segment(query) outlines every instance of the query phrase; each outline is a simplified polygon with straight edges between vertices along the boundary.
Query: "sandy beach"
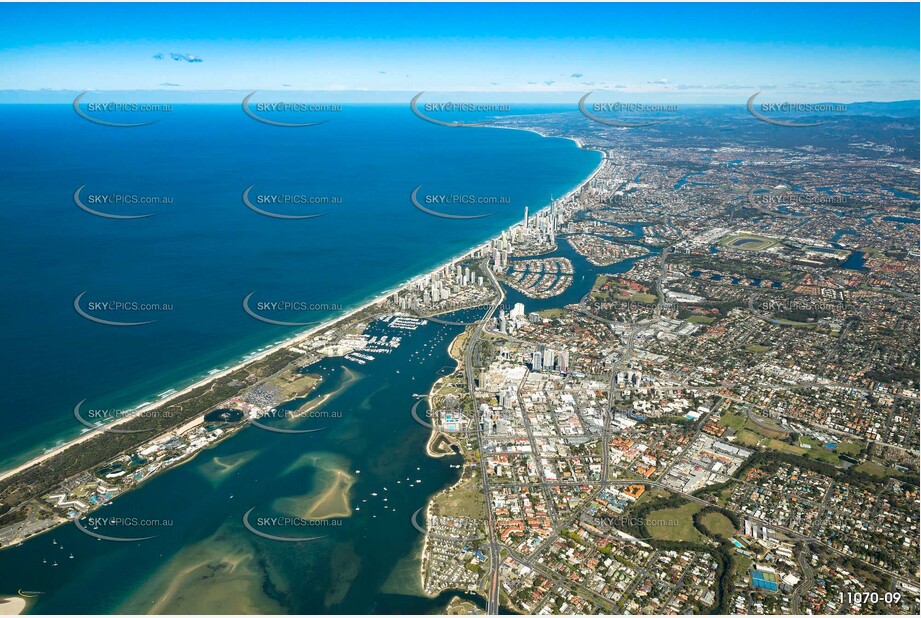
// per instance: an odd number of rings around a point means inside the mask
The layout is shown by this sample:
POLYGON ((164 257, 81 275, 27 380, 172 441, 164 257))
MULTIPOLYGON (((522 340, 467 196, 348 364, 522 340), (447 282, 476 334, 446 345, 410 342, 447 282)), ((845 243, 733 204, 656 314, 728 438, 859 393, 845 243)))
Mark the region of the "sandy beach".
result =
MULTIPOLYGON (((602 158, 597 167, 582 181, 560 199, 565 201, 594 179, 604 166, 605 157, 603 152, 602 158)), ((421 590, 425 591, 425 569, 426 555, 429 543, 429 536, 426 532, 421 549, 419 578, 421 590)), ((430 446, 440 432, 433 424, 430 428, 430 437, 426 444, 426 454, 434 458, 444 456, 431 451, 430 446)), ((425 509, 425 522, 431 521, 431 511, 436 497, 441 494, 435 494, 427 503, 425 509)), ((514 130, 522 130, 532 132, 543 137, 552 137, 533 129, 521 129, 513 127, 490 127, 492 128, 514 130)), ((457 482, 452 487, 445 489, 442 493, 449 491, 456 487, 462 482, 468 463, 465 457, 464 468, 457 482)), ((427 401, 431 401, 438 382, 437 380, 429 390, 427 401)), ((581 149, 586 149, 581 141, 575 138, 565 137, 576 144, 581 149)), ((504 291, 500 290, 500 298, 497 302, 501 303, 505 295, 504 291)), ((424 593, 431 598, 437 596, 437 593, 424 593)), ((549 205, 537 211, 548 210, 549 205)), ((459 364, 461 359, 455 359, 459 364)))
MULTIPOLYGON (((348 320, 357 314, 384 301, 391 296, 413 285, 426 277, 470 256, 486 247, 501 236, 500 232, 482 243, 448 260, 436 267, 376 296, 372 299, 341 315, 332 317, 318 325, 287 339, 216 373, 209 375, 178 391, 138 409, 102 427, 108 429, 129 421, 139 415, 148 413, 190 392, 260 360, 284 348, 302 343, 319 332, 348 320)), ((100 433, 99 429, 90 431, 13 468, 0 472, 0 482, 22 471, 39 464, 57 455, 71 447, 90 440, 100 433)), ((566 200, 594 178, 603 167, 604 157, 598 166, 583 180, 560 199, 566 200)), ((532 129, 519 129, 512 127, 493 127, 511 130, 523 130, 547 137, 532 129)), ((572 140, 580 149, 585 147, 573 138, 562 138, 572 140)), ((539 210, 547 210, 550 204, 539 210)), ((173 433, 174 429, 164 433, 173 433)))
POLYGON ((0 615, 6 616, 11 615, 20 615, 25 610, 27 603, 22 597, 17 596, 1 597, 0 600, 0 615))
MULTIPOLYGON (((154 402, 141 406, 124 416, 95 430, 91 430, 18 466, 0 472, 1 481, 50 459, 72 447, 83 443, 97 436, 101 429, 111 428, 157 409, 195 390, 279 351, 285 348, 303 343, 319 333, 349 320, 368 309, 381 304, 389 298, 446 267, 468 258, 487 247, 502 236, 501 231, 487 240, 445 261, 436 267, 378 294, 371 299, 340 315, 334 316, 317 325, 268 347, 252 355, 248 355, 233 365, 212 374, 205 376, 191 384, 154 402)), ((314 505, 312 516, 324 517, 347 517, 351 514, 347 498, 344 513, 333 507, 332 511, 326 512, 324 507, 329 508, 332 494, 339 494, 338 498, 343 498, 342 483, 345 483, 345 495, 354 479, 340 477, 314 505)), ((27 601, 19 596, 0 597, 0 611, 4 615, 19 615, 27 609, 27 601)), ((589 183, 602 170, 605 160, 603 156, 597 167, 569 191, 558 199, 564 202, 589 183)), ((181 426, 154 436, 152 440, 177 431, 182 431, 201 423, 203 418, 189 419, 181 426)), ((429 540, 427 533, 423 539, 421 556, 423 564, 429 540)), ((525 130, 547 138, 536 130, 507 127, 495 127, 513 130, 525 130)), ((426 521, 429 521, 433 500, 426 505, 426 521)), ((572 140, 581 150, 585 146, 573 138, 562 138, 572 140)), ((433 428, 429 442, 439 432, 433 428)), ((503 230, 507 231, 522 224, 516 223, 503 230)), ((533 213, 549 210, 549 204, 533 213)), ((424 578, 424 569, 419 570, 420 581, 424 578)), ((430 399, 435 385, 428 392, 430 399)))

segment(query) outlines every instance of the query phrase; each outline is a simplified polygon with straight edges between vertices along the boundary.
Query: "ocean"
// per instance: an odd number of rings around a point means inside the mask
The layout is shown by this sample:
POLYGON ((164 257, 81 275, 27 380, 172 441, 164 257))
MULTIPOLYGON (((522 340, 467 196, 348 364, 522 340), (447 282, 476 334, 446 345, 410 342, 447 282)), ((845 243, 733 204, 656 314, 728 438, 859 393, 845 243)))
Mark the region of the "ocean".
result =
MULTIPOLYGON (((461 328, 430 323, 411 332, 376 321, 369 327, 371 336, 402 337, 401 345, 364 366, 330 357, 309 368, 324 379, 309 399, 326 398, 322 416, 284 424, 289 428, 321 430, 310 434, 281 434, 250 426, 185 463, 159 475, 90 515, 83 524, 98 533, 122 537, 155 536, 135 543, 98 540, 68 524, 0 552, 0 591, 14 594, 20 589, 32 595, 30 611, 41 613, 427 613, 442 610, 452 594, 430 599, 421 594, 419 558, 423 535, 411 524, 411 517, 434 494, 457 481, 461 456, 429 458, 424 450, 430 431, 411 418, 412 396, 455 367, 446 347, 461 328), (329 519, 307 527, 300 518, 328 491, 334 504, 329 519), (310 542, 281 542, 254 535, 243 525, 243 517, 252 510, 248 521, 259 531, 289 538, 321 537, 310 542), (335 509, 339 495, 347 495, 350 513, 335 509), (337 475, 350 479, 351 487, 335 486, 337 475), (299 520, 279 523, 262 519, 285 517, 299 520)), ((294 400, 285 409, 298 408, 306 400, 294 400)))
MULTIPOLYGON (((456 367, 447 346, 463 327, 430 322, 414 330, 396 328, 390 323, 375 319, 367 331, 371 337, 401 337, 399 346, 362 366, 337 357, 326 358, 308 369, 324 379, 315 391, 282 407, 295 410, 308 401, 325 401, 315 417, 284 424, 288 428, 320 430, 309 434, 281 434, 250 426, 185 463, 154 478, 88 516, 82 524, 99 534, 156 537, 135 543, 97 540, 68 524, 0 552, 0 593, 23 591, 30 596, 29 612, 50 614, 169 613, 429 614, 442 612, 451 598, 458 595, 484 608, 484 599, 456 589, 428 598, 421 589, 420 560, 423 536, 411 519, 438 492, 458 482, 462 458, 456 454, 433 459, 424 452, 431 431, 412 417, 417 393, 426 393, 433 382, 456 367), (348 479, 349 515, 332 514, 329 525, 303 526, 294 521, 277 523, 271 519, 304 513, 322 497, 330 497, 335 511, 342 486, 336 486, 337 475, 348 479), (258 531, 288 538, 321 538, 301 543, 266 539, 247 530, 243 518, 249 513, 247 521, 258 531)), ((576 302, 589 291, 597 274, 627 272, 637 260, 632 258, 608 267, 593 266, 564 242, 552 255, 571 259, 577 272, 571 285, 561 296, 536 301, 508 288, 505 303, 523 302, 528 312, 576 302)), ((447 317, 466 321, 473 317, 466 311, 447 317)), ((647 260, 659 253, 650 248, 647 260)))
POLYGON ((251 292, 253 301, 280 301, 311 309, 271 314, 279 321, 318 321, 360 304, 485 240, 521 217, 525 204, 533 212, 578 184, 600 161, 600 153, 580 150, 569 140, 544 138, 530 132, 481 128, 448 128, 421 121, 405 106, 347 106, 327 124, 300 128, 273 127, 249 119, 237 105, 179 105, 153 125, 133 128, 104 127, 82 119, 67 105, 2 105, 0 111, 6 147, 0 155, 0 184, 4 191, 0 225, 5 229, 0 280, 8 301, 0 305, 4 328, 0 344, 6 388, 1 392, 4 428, 0 435, 0 468, 19 464, 83 431, 72 415, 75 404, 85 400, 84 408, 123 411, 240 360, 245 355, 303 329, 263 323, 245 314, 241 301, 251 292), (422 195, 470 195, 503 198, 501 205, 447 207, 443 211, 493 215, 469 220, 443 219, 420 212, 409 200, 410 191, 422 184, 422 195), (297 220, 267 217, 245 207, 241 194, 251 185, 251 204, 279 214, 319 214, 323 216, 297 220), (73 303, 82 292, 78 305, 92 315, 112 321, 157 321, 134 328, 104 325, 82 318, 73 303), (97 217, 78 208, 73 196, 79 187, 81 204, 104 214, 156 216, 126 220, 97 217), (268 202, 274 197, 327 200, 325 204, 279 204, 268 202), (156 310, 128 310, 145 304, 156 310))
MULTIPOLYGON (((266 126, 247 118, 237 106, 185 106, 155 125, 130 129, 97 126, 78 118, 69 106, 0 106, 7 145, 0 170, 4 190, 2 283, 10 301, 2 305, 4 370, 2 456, 6 468, 80 433, 72 408, 126 409, 182 386, 304 328, 258 322, 243 311, 243 298, 305 303, 310 309, 270 314, 279 321, 321 320, 358 305, 467 250, 520 219, 526 203, 532 212, 578 185, 601 161, 598 153, 579 150, 572 142, 522 131, 444 128, 415 119, 404 106, 346 108, 332 123, 297 129, 266 126), (479 219, 451 220, 422 213, 410 203, 410 192, 421 184, 423 194, 503 197, 487 207, 434 204, 443 212, 493 214, 479 219), (251 204, 281 214, 326 214, 301 220, 269 218, 246 208, 241 194, 252 185, 251 204), (281 204, 255 195, 324 196, 325 204, 281 204), (80 316, 73 302, 82 293, 77 306, 87 314, 112 321, 155 321, 135 327, 106 326, 80 316), (107 214, 156 216, 128 220, 105 218, 82 211, 73 198, 78 188, 81 205, 107 214), (158 197, 157 203, 132 203, 130 196, 158 197), (153 303, 155 310, 136 310, 132 303, 153 303), (97 197, 124 196, 117 203, 97 197)), ((429 598, 421 593, 419 560, 423 536, 409 520, 436 493, 459 479, 461 457, 428 458, 424 449, 430 433, 409 414, 416 397, 455 366, 446 349, 461 327, 432 323, 411 332, 375 320, 369 334, 402 337, 401 346, 363 366, 330 357, 309 368, 325 378, 311 398, 327 397, 322 416, 297 423, 320 432, 284 435, 250 427, 94 512, 92 518, 138 526, 156 538, 134 542, 97 541, 69 524, 0 552, 0 593, 26 592, 32 613, 438 613, 459 590, 429 598), (285 535, 317 535, 313 542, 284 543, 253 535, 242 522, 301 514, 311 505, 335 503, 347 494, 350 514, 333 516, 321 527, 261 527, 285 535)), ((585 293, 591 275, 570 289, 566 303, 585 293)))

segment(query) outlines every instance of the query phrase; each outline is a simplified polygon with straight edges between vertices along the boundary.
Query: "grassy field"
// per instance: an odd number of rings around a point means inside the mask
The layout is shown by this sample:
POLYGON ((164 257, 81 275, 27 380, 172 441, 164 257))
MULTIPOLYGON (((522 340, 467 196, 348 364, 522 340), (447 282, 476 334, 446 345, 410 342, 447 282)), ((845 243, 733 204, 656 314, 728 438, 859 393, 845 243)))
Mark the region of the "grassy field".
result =
POLYGON ((606 275, 597 275, 590 293, 591 298, 595 299, 606 298, 607 292, 601 292, 600 290, 603 285, 611 278, 606 275))
POLYGON ((841 465, 840 455, 857 455, 863 448, 861 442, 847 441, 838 442, 836 450, 825 448, 824 444, 815 439, 808 436, 801 436, 796 446, 782 440, 788 435, 782 430, 775 431, 763 426, 756 424, 742 414, 736 412, 721 416, 720 423, 735 430, 737 439, 742 445, 770 449, 805 457, 837 466, 841 465))
POLYGON ((738 234, 736 235, 730 235, 723 238, 719 241, 718 245, 729 248, 735 249, 755 251, 762 251, 779 244, 778 240, 756 235, 746 234, 738 234))
POLYGON ((656 295, 644 293, 636 293, 631 295, 625 294, 619 294, 614 296, 613 298, 618 301, 627 302, 629 301, 644 304, 654 304, 658 300, 656 295))
POLYGON ((856 471, 880 478, 885 478, 895 473, 896 471, 887 467, 872 461, 867 461, 858 465, 854 468, 856 471))
POLYGON ((814 329, 817 325, 815 324, 805 323, 782 319, 774 319, 773 321, 780 325, 793 327, 798 328, 814 329))
POLYGON ((604 284, 612 278, 611 276, 602 274, 596 276, 595 281, 593 285, 593 289, 596 290, 600 289, 604 284))
MULTIPOLYGON (((738 412, 733 412, 722 416, 719 423, 739 431, 744 429, 751 433, 760 435, 762 437, 770 439, 784 439, 789 433, 779 428, 775 429, 755 423, 743 414, 738 412)), ((774 424, 767 420, 761 421, 766 424, 774 424)))
POLYGON ((863 446, 861 443, 855 442, 842 441, 837 443, 837 452, 841 454, 853 456, 857 455, 862 450, 863 446))
POLYGON ((734 482, 725 487, 717 493, 715 494, 716 500, 717 505, 725 507, 732 495, 734 482))
POLYGON ((467 475, 458 485, 447 489, 433 498, 432 513, 437 516, 466 517, 477 519, 486 519, 486 509, 485 500, 482 494, 482 482, 478 473, 467 475))
POLYGON ((443 615, 471 615, 478 613, 478 609, 474 603, 454 596, 449 603, 443 615))
POLYGON ((749 419, 747 427, 756 433, 765 437, 773 439, 783 439, 787 437, 789 433, 771 420, 762 418, 755 413, 756 418, 759 422, 749 419))
POLYGON ((838 461, 838 454, 850 455, 852 456, 856 455, 860 452, 862 447, 860 443, 844 441, 836 443, 836 450, 833 451, 825 448, 824 443, 813 438, 804 436, 800 440, 800 444, 808 444, 816 450, 820 450, 829 453, 834 454, 834 461, 838 461))
POLYGON ((708 539, 693 526, 693 517, 702 507, 696 503, 689 503, 681 507, 654 511, 648 514, 646 518, 646 528, 650 536, 657 540, 676 541, 685 541, 702 544, 706 544, 708 539))
POLYGON ((756 344, 752 344, 745 347, 746 351, 753 353, 764 353, 772 349, 768 346, 756 344))
POLYGON ((746 425, 747 419, 742 415, 734 412, 721 415, 719 423, 737 431, 741 430, 746 425))
POLYGON ((667 491, 657 487, 647 488, 647 491, 635 502, 635 506, 639 506, 649 501, 667 497, 672 495, 667 491))
POLYGON ((736 573, 747 573, 750 569, 753 563, 751 559, 744 555, 736 553, 735 557, 736 563, 736 573))
POLYGON ((716 512, 710 512, 703 515, 701 519, 701 525, 711 533, 718 536, 723 539, 727 539, 736 534, 736 530, 729 519, 720 513, 716 512))
POLYGON ((542 310, 537 312, 541 317, 549 319, 555 319, 566 315, 566 310, 557 308, 553 308, 542 310))
POLYGON ((760 435, 747 425, 746 427, 736 433, 737 440, 747 446, 758 447, 770 449, 802 456, 807 452, 807 449, 792 445, 781 441, 774 438, 770 438, 760 435))
MULTIPOLYGON (((454 359, 461 359, 463 356, 463 352, 466 346, 467 341, 470 336, 470 331, 466 330, 459 334, 452 342, 449 348, 449 353, 454 359)), ((486 338, 489 339, 494 336, 487 335, 486 338)))
POLYGON ((298 397, 302 397, 308 393, 321 381, 321 376, 314 374, 304 374, 293 373, 273 377, 267 382, 278 388, 286 399, 292 399, 298 397))
MULTIPOLYGON (((808 448, 791 444, 775 438, 770 438, 763 435, 764 430, 749 423, 745 428, 738 431, 736 435, 738 442, 745 446, 773 450, 824 462, 834 466, 839 466, 842 462, 836 453, 820 445, 808 448)), ((810 444, 810 439, 801 437, 800 444, 810 444)), ((813 444, 819 444, 812 439, 813 444)))
POLYGON ((690 323, 699 324, 711 324, 717 319, 711 316, 695 315, 690 316, 686 320, 690 323))

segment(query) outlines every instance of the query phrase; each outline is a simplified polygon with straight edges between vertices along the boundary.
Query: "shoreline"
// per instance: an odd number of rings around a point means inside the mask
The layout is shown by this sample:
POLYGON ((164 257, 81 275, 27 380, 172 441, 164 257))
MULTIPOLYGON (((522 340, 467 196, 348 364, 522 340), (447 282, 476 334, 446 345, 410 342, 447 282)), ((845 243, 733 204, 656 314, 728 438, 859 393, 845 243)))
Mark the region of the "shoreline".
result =
POLYGON ((0 615, 7 616, 20 615, 27 609, 27 601, 20 596, 10 595, 12 596, 0 596, 0 615))
MULTIPOLYGON (((582 142, 575 138, 565 137, 582 150, 592 150, 601 154, 601 159, 598 164, 589 175, 559 199, 564 201, 589 184, 602 169, 607 158, 604 152, 600 150, 586 148, 582 142)), ((428 592, 425 585, 426 575, 426 557, 429 544, 429 535, 426 526, 426 532, 423 539, 419 557, 419 584, 424 596, 434 598, 450 589, 444 589, 432 592, 428 592)), ((454 484, 430 496, 425 507, 425 522, 430 521, 432 508, 437 497, 453 489, 463 482, 464 476, 471 462, 461 453, 463 464, 459 478, 454 484)), ((433 425, 429 429, 429 436, 425 446, 426 455, 434 459, 441 459, 450 453, 435 453, 430 448, 434 441, 441 435, 446 435, 433 425)), ((499 129, 528 131, 545 138, 557 137, 546 135, 534 129, 507 127, 490 127, 499 129)), ((436 380, 431 386, 426 399, 430 402, 438 382, 445 377, 436 380)), ((462 332, 448 344, 449 354, 456 340, 465 333, 462 332)), ((461 365, 462 357, 453 359, 458 363, 455 372, 461 365)), ((505 295, 499 282, 500 301, 505 295)), ((551 207, 547 205, 534 213, 540 212, 551 207)), ((483 598, 482 594, 478 589, 475 594, 483 598)), ((516 223, 508 228, 509 230, 520 224, 516 223)))
MULTIPOLYGON (((378 294, 364 303, 337 316, 331 317, 317 325, 291 336, 252 355, 248 355, 240 361, 221 370, 206 376, 174 392, 163 398, 137 408, 130 413, 100 427, 86 432, 16 466, 0 471, 0 482, 38 465, 64 452, 68 449, 94 438, 105 429, 110 429, 156 409, 196 389, 207 385, 240 369, 265 358, 285 348, 296 345, 327 329, 334 327, 371 308, 436 272, 469 257, 488 246, 506 231, 521 223, 515 223, 473 247, 441 263, 434 268, 419 274, 378 294)), ((593 179, 602 168, 606 159, 603 152, 594 150, 602 154, 601 160, 592 172, 572 189, 559 199, 566 200, 593 179)), ((519 130, 531 132, 544 137, 551 137, 530 129, 510 127, 491 127, 509 130, 519 130)), ((574 142, 579 149, 587 150, 576 138, 564 138, 574 142)), ((549 204, 534 212, 541 212, 549 208, 549 204)), ((158 435, 163 435, 177 429, 174 428, 158 435)))
MULTIPOLYGON (((590 183, 598 174, 602 170, 607 159, 606 154, 600 150, 587 148, 579 139, 572 137, 562 137, 571 141, 581 150, 592 150, 601 154, 601 158, 598 164, 590 174, 559 199, 565 201, 590 183)), ((419 575, 420 588, 426 597, 433 598, 449 590, 443 589, 429 593, 426 589, 425 583, 426 577, 426 557, 429 544, 429 535, 427 525, 419 557, 420 570, 419 575)), ((431 521, 431 511, 436 499, 441 495, 453 489, 462 483, 470 462, 467 457, 461 454, 463 464, 460 475, 456 483, 430 496, 425 507, 425 522, 431 521)), ((434 459, 440 459, 449 453, 434 453, 430 447, 441 435, 448 436, 432 425, 429 432, 429 436, 425 447, 426 455, 434 459)), ((510 127, 491 127, 509 130, 519 130, 531 132, 545 138, 557 138, 533 129, 510 127)), ((443 378, 439 378, 430 387, 427 399, 430 402, 438 382, 443 378)), ((499 282, 499 303, 505 295, 499 282)), ((549 204, 535 211, 535 214, 551 208, 549 204)), ((458 364, 455 371, 461 366, 463 357, 454 359, 458 364)), ((448 347, 450 353, 457 338, 451 341, 448 347)), ((478 589, 475 593, 481 597, 485 596, 478 589)), ((508 228, 510 230, 520 224, 516 223, 508 228)), ((484 500, 488 500, 489 496, 484 496, 484 500)), ((458 334, 458 338, 462 336, 463 332, 458 334)), ((484 525, 489 525, 487 520, 484 525)), ((555 246, 554 251, 559 248, 555 246)))
MULTIPOLYGON (((425 596, 434 598, 446 590, 433 593, 427 592, 425 584, 426 574, 426 556, 429 544, 428 526, 426 525, 419 559, 420 569, 419 575, 420 579, 420 588, 425 596)), ((429 522, 431 518, 431 510, 437 497, 459 485, 463 480, 468 464, 467 458, 460 454, 463 464, 459 478, 454 484, 430 496, 425 506, 425 522, 429 522)), ((430 447, 433 442, 439 435, 445 435, 433 423, 430 428, 429 435, 425 448, 426 455, 434 459, 440 459, 449 453, 438 454, 433 452, 430 447)), ((427 400, 430 402, 436 387, 441 380, 454 374, 461 365, 462 359, 454 359, 457 365, 452 373, 436 380, 430 388, 427 400)), ((466 326, 464 331, 458 334, 451 342, 448 347, 449 355, 456 340, 465 334, 466 326)))
MULTIPOLYGON (((426 400, 428 406, 433 398, 436 388, 441 381, 451 377, 462 366, 462 359, 456 358, 451 354, 454 344, 458 339, 466 333, 466 326, 463 331, 456 336, 449 344, 448 349, 449 355, 455 361, 456 365, 452 372, 435 380, 429 390, 426 400)), ((432 446, 439 436, 445 435, 450 443, 455 441, 453 440, 437 428, 434 424, 430 423, 429 436, 425 447, 426 455, 435 459, 444 457, 455 453, 439 453, 432 450, 432 446)))

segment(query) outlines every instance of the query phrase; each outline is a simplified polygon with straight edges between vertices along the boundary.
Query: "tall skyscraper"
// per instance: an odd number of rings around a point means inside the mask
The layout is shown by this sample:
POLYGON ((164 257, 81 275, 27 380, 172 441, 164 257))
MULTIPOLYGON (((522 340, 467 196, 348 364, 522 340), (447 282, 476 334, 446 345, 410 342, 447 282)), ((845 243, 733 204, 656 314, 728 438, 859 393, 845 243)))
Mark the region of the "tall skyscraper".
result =
POLYGON ((548 348, 544 350, 543 357, 543 367, 551 371, 555 364, 555 354, 553 349, 548 348))
POLYGON ((555 208, 555 201, 551 194, 550 215, 550 228, 551 234, 555 231, 556 227, 555 208))
POLYGON ((532 352, 532 371, 537 372, 542 371, 543 367, 543 355, 540 350, 536 350, 532 352))

